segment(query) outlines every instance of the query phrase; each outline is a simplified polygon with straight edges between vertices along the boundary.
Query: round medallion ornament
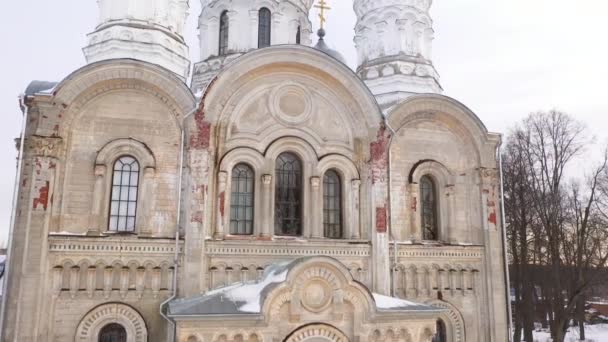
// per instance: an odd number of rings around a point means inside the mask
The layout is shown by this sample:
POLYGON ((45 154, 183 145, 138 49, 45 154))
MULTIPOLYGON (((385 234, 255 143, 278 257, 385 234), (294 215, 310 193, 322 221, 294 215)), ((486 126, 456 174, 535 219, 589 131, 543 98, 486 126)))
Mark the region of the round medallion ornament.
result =
POLYGON ((303 87, 294 83, 286 83, 278 86, 271 92, 269 99, 270 103, 269 104, 273 116, 279 121, 287 125, 297 125, 309 120, 312 113, 312 98, 310 92, 303 87))
POLYGON ((308 282, 303 288, 302 295, 302 303, 304 307, 308 310, 312 312, 319 312, 324 310, 330 305, 331 301, 331 294, 332 292, 330 286, 324 281, 320 279, 313 279, 308 282))

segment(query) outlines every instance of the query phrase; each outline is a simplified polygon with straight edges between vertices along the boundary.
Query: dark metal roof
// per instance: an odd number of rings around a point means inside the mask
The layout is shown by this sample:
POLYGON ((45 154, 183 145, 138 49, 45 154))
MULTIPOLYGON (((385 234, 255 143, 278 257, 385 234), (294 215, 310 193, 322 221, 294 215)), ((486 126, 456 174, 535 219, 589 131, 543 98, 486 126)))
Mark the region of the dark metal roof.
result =
POLYGON ((51 90, 58 84, 57 82, 41 81, 36 80, 31 82, 28 86, 25 91, 25 95, 27 96, 31 96, 40 93, 50 93, 51 90))
POLYGON ((319 38, 317 44, 313 47, 316 49, 325 53, 339 61, 343 63, 344 64, 346 64, 346 61, 342 54, 336 50, 332 49, 325 43, 324 38, 327 32, 323 29, 319 29, 317 34, 319 38))
MULTIPOLYGON (((283 262, 271 265, 266 270, 261 280, 257 282, 240 283, 214 290, 205 294, 171 301, 168 307, 168 316, 173 317, 186 317, 230 315, 261 315, 261 308, 270 292, 286 280, 290 271, 298 265, 315 257, 306 257, 287 262, 283 262)), ((370 293, 375 302, 377 311, 386 313, 405 312, 438 312, 444 310, 439 308, 428 305, 411 302, 395 298, 370 293)))

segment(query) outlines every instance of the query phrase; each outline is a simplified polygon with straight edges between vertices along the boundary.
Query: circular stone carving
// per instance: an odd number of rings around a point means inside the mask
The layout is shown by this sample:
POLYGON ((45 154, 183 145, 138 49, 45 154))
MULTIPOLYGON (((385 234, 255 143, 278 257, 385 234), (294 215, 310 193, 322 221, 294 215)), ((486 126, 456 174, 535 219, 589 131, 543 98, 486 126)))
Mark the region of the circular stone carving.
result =
POLYGON ((314 312, 318 312, 324 310, 330 304, 331 300, 331 290, 328 284, 324 281, 320 279, 313 279, 306 283, 303 288, 302 295, 302 303, 304 307, 310 311, 314 312))
POLYGON ((295 125, 300 124, 308 120, 312 113, 312 98, 310 92, 303 87, 299 85, 291 83, 286 83, 275 88, 270 95, 270 106, 272 114, 277 120, 287 125, 295 125))
POLYGON ((127 333, 127 342, 143 342, 147 341, 147 330, 145 322, 141 315, 134 309, 127 305, 116 303, 112 303, 99 306, 92 310, 82 319, 77 328, 75 341, 80 342, 97 342, 99 333, 102 328, 107 325, 113 323, 119 324, 124 327, 127 333))
POLYGON ((322 324, 315 324, 302 327, 295 331, 290 334, 283 342, 304 342, 302 341, 311 342, 350 342, 347 336, 339 330, 331 326, 326 325, 322 324))

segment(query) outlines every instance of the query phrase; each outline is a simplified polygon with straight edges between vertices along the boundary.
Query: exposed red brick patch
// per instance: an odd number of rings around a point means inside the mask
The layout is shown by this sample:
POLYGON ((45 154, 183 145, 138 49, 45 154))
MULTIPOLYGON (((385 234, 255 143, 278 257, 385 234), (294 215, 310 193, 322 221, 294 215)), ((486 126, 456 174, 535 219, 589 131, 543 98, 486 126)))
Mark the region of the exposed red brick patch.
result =
POLYGON ((497 219, 496 214, 494 211, 490 213, 488 220, 490 223, 496 225, 497 223, 497 219))
POLYGON ((191 216, 191 222, 195 223, 199 223, 202 224, 203 222, 203 215, 201 211, 196 211, 198 212, 194 212, 191 216))
POLYGON ((413 197, 412 203, 411 206, 411 210, 415 212, 417 211, 417 197, 413 197))
POLYGON ((381 181, 386 179, 386 174, 388 167, 388 147, 391 135, 387 131, 386 126, 383 125, 379 130, 377 134, 376 140, 370 144, 371 167, 372 177, 372 183, 375 184, 381 181))
POLYGON ((386 207, 378 207, 380 208, 376 208, 376 229, 378 233, 386 233, 387 231, 387 212, 386 207))
POLYGON ((45 186, 41 187, 39 190, 39 195, 38 197, 33 199, 33 209, 36 210, 40 204, 46 212, 48 206, 49 198, 49 190, 50 184, 47 180, 45 186))
POLYGON ((220 200, 219 206, 221 218, 223 218, 225 214, 225 191, 222 191, 219 196, 219 202, 220 200))
POLYGON ((208 149, 210 145, 211 133, 211 124, 205 120, 205 102, 206 98, 216 79, 214 78, 210 83, 207 88, 201 100, 200 105, 197 111, 194 116, 195 123, 197 128, 197 133, 192 136, 190 140, 190 144, 191 148, 196 149, 208 149))

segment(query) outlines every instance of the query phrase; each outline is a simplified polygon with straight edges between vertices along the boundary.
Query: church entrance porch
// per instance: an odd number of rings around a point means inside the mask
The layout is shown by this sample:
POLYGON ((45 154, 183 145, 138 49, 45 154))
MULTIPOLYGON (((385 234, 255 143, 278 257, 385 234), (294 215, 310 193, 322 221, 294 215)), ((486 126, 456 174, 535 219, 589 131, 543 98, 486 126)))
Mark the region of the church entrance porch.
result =
POLYGON ((444 309, 371 293, 368 288, 354 279, 346 267, 335 259, 326 257, 312 257, 276 264, 268 267, 261 281, 237 284, 214 290, 199 296, 174 300, 169 304, 168 315, 177 323, 177 341, 192 342, 259 342, 263 341, 284 342, 334 342, 381 341, 388 340, 410 342, 431 342, 435 333, 437 320, 444 309))

